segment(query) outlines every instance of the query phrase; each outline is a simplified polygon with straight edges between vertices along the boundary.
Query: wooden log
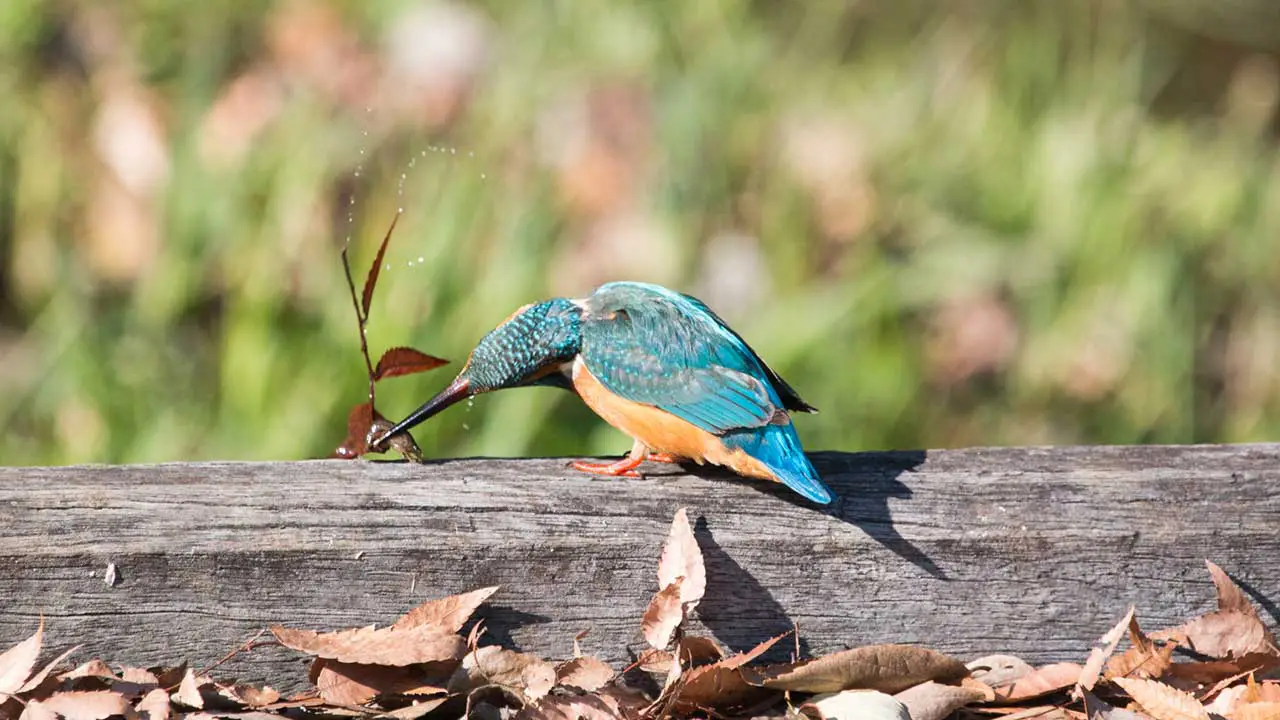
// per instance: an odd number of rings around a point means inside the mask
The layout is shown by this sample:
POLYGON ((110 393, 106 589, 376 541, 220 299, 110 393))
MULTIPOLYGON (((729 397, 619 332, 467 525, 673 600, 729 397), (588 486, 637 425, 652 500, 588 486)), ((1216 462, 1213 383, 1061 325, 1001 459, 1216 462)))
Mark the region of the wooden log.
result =
MULTIPOLYGON (((708 589, 694 623, 737 650, 798 625, 805 651, 815 653, 878 642, 919 643, 966 658, 1007 651, 1034 662, 1082 659, 1092 642, 1134 603, 1147 628, 1174 624, 1214 604, 1204 558, 1220 563, 1275 617, 1279 595, 1280 445, 1222 446, 1007 449, 814 455, 815 464, 839 497, 830 508, 818 508, 774 486, 700 469, 695 476, 659 465, 646 479, 599 479, 568 470, 563 460, 455 460, 425 464, 326 461, 0 469, 0 647, 29 635, 43 614, 50 647, 85 646, 76 657, 140 664, 213 661, 270 623, 325 630, 388 621, 425 599, 499 583, 503 587, 482 612, 495 640, 555 658, 568 656, 575 633, 590 630, 583 647, 616 663, 628 662, 640 647, 639 617, 656 584, 656 559, 675 510, 687 506, 707 563, 708 589), (115 586, 103 581, 109 562, 119 571, 115 586)), ((306 660, 282 648, 266 648, 236 659, 222 673, 287 686, 305 682, 306 660)))

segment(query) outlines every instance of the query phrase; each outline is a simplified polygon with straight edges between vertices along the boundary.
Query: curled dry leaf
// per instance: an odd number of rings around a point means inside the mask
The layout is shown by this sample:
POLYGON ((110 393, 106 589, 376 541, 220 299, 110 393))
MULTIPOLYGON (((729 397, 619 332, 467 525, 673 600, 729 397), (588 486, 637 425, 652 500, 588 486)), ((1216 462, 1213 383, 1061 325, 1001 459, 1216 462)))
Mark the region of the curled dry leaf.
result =
POLYGON ((770 667, 750 669, 743 673, 748 682, 770 688, 804 692, 827 693, 850 689, 872 689, 893 694, 928 680, 944 682, 957 680, 968 675, 968 669, 959 661, 932 650, 912 646, 888 644, 871 646, 839 652, 816 659, 770 667))
POLYGON ((426 625, 436 627, 451 633, 459 632, 478 607, 498 590, 500 586, 492 586, 460 594, 432 600, 413 609, 395 621, 392 627, 396 629, 403 629, 426 625))
MULTIPOLYGON (((1134 620, 1135 607, 1131 606, 1125 616, 1110 630, 1100 639, 1099 643, 1092 648, 1090 655, 1080 672, 1077 685, 1084 690, 1092 690, 1096 684, 1105 663, 1114 652, 1123 636, 1134 620)), ((1081 690, 1077 690, 1076 697, 1081 696, 1081 690)))
POLYGON ((199 709, 204 708, 204 699, 200 689, 201 683, 197 679, 193 670, 189 668, 184 675, 177 692, 173 697, 174 701, 187 707, 199 709))
POLYGON ((704 595, 706 586, 706 575, 703 557, 689 522, 685 508, 681 508, 675 513, 669 533, 661 554, 657 572, 660 589, 665 589, 680 580, 680 599, 686 613, 692 610, 704 595))
MULTIPOLYGON (((346 663, 318 657, 313 663, 310 672, 311 681, 325 701, 333 705, 353 706, 365 704, 381 695, 392 694, 413 694, 412 690, 423 690, 425 679, 417 668, 366 664, 346 663)), ((442 694, 446 692, 443 688, 431 687, 432 692, 419 694, 442 694)))
POLYGON ((682 635, 676 647, 674 655, 679 658, 680 662, 687 667, 692 667, 720 660, 726 657, 724 650, 712 639, 700 636, 688 635, 682 635))
POLYGON ((43 619, 42 617, 34 634, 11 648, 0 655, 0 696, 12 695, 25 685, 34 668, 41 649, 43 638, 43 619))
POLYGON ((110 680, 114 680, 118 679, 114 671, 105 663, 99 659, 94 658, 59 676, 59 680, 67 680, 79 678, 101 678, 110 680))
POLYGON ((374 422, 374 408, 372 402, 366 402, 353 407, 348 416, 347 423, 347 436, 334 452, 333 457, 344 459, 355 459, 369 451, 368 438, 374 422))
POLYGON ((996 702, 1007 704, 1015 703, 1053 693, 1076 685, 1080 678, 1082 666, 1076 663, 1057 663, 1041 667, 1008 685, 995 688, 996 702))
POLYGON ((961 687, 928 681, 895 694, 894 698, 908 708, 911 720, 946 720, 955 710, 968 705, 985 701, 988 697, 989 687, 986 692, 981 688, 974 686, 961 687))
POLYGON ((42 702, 35 700, 31 700, 26 705, 18 719, 21 720, 59 720, 58 714, 54 711, 45 706, 42 702))
POLYGON ((170 713, 170 699, 169 694, 164 688, 158 688, 149 692, 137 703, 136 708, 142 720, 168 720, 170 713))
POLYGON ((409 347, 395 347, 385 351, 378 361, 374 371, 374 379, 377 380, 425 372, 448 364, 448 360, 429 355, 409 347))
POLYGON ((396 666, 442 661, 459 658, 465 651, 465 642, 460 636, 431 625, 421 625, 402 629, 393 627, 376 629, 372 626, 325 633, 274 626, 270 630, 279 642, 289 648, 312 655, 344 662, 396 666))
POLYGON ((1130 617, 1129 634, 1131 646, 1123 653, 1108 659, 1104 675, 1109 679, 1117 677, 1134 677, 1157 678, 1164 674, 1172 663, 1172 656, 1177 646, 1172 643, 1156 644, 1141 630, 1136 617, 1130 617))
POLYGON ((131 708, 126 698, 118 693, 109 691, 92 691, 88 692, 68 692, 58 693, 41 702, 45 708, 54 712, 65 720, 103 720, 112 716, 130 714, 131 708))
POLYGON ((60 655, 52 661, 45 665, 40 671, 33 675, 18 689, 18 693, 24 693, 32 691, 40 685, 49 675, 52 671, 74 652, 78 650, 81 646, 75 646, 60 655))
POLYGON ((1280 720, 1280 702, 1262 702, 1237 705, 1231 713, 1231 720, 1280 720))
POLYGON ((674 582, 666 586, 653 597, 642 618, 642 632, 647 642, 655 649, 662 650, 669 646, 677 630, 684 620, 684 606, 681 599, 682 578, 676 578, 674 582))
POLYGON ((1198 616, 1180 627, 1152 634, 1154 638, 1172 640, 1188 646, 1196 652, 1215 658, 1238 658, 1252 653, 1278 654, 1274 637, 1258 617, 1257 610, 1248 600, 1242 591, 1218 565, 1205 561, 1217 591, 1218 611, 1198 616))
POLYGON ((626 716, 613 698, 597 695, 579 695, 577 696, 552 696, 546 697, 534 704, 526 707, 515 715, 515 720, 621 720, 626 716))
POLYGON ((1248 614, 1256 614, 1256 610, 1242 590, 1227 574, 1221 567, 1207 559, 1205 563, 1216 589, 1219 612, 1240 612, 1248 614))
POLYGON ((902 702, 882 692, 865 690, 852 690, 831 694, 821 695, 813 698, 799 708, 803 713, 819 720, 917 720, 902 702))
POLYGON ((1210 720, 1210 716, 1201 703, 1189 694, 1158 681, 1135 678, 1117 678, 1112 681, 1119 686, 1148 714, 1157 720, 1210 720))
POLYGON ((997 654, 981 657, 966 664, 973 678, 981 681, 992 687, 1004 686, 1033 672, 1035 668, 1018 657, 1010 655, 997 654))
POLYGON ((519 698, 527 704, 547 695, 556 683, 556 670, 552 664, 534 656, 505 649, 495 646, 486 646, 466 655, 460 668, 449 684, 449 692, 466 693, 484 686, 497 686, 519 698))
POLYGON ((1231 660, 1218 660, 1198 662, 1183 662, 1171 664, 1166 671, 1167 676, 1184 681, 1203 684, 1212 684, 1250 672, 1259 672, 1280 666, 1280 657, 1271 654, 1255 653, 1231 660))
POLYGON ((556 685, 576 688, 585 692, 594 692, 609 683, 615 676, 615 671, 609 664, 597 658, 590 656, 581 656, 565 662, 556 668, 556 685))
POLYGON ((663 694, 657 703, 686 711, 714 708, 718 710, 735 710, 750 707, 769 695, 764 689, 747 681, 743 671, 746 664, 760 657, 790 632, 764 641, 751 649, 711 664, 693 668, 682 673, 679 663, 673 663, 663 694))

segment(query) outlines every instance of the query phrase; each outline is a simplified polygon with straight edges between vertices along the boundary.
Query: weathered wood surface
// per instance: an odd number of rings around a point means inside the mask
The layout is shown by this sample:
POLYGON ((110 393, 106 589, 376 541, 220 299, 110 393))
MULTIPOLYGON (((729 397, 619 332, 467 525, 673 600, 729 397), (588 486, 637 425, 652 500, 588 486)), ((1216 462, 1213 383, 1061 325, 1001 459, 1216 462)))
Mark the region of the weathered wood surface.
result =
MULTIPOLYGON (((425 465, 335 461, 0 469, 0 646, 25 638, 44 614, 50 646, 84 643, 81 660, 98 653, 115 662, 153 664, 187 658, 197 665, 211 662, 269 623, 326 629, 386 621, 427 598, 493 584, 504 586, 483 613, 497 638, 552 657, 569 655, 574 634, 590 628, 584 647, 618 663, 639 647, 638 618, 655 585, 656 558, 675 509, 687 505, 707 561, 709 584, 697 613, 704 627, 732 648, 744 648, 797 624, 810 652, 878 642, 920 643, 965 657, 1006 650, 1034 661, 1078 659, 1132 602, 1146 624, 1173 623, 1213 605, 1203 558, 1214 559, 1259 597, 1280 599, 1280 445, 1247 446, 1015 449, 815 455, 815 463, 840 498, 825 511, 767 485, 708 471, 698 476, 660 467, 647 480, 594 479, 565 468, 564 460, 458 460, 425 465), (121 582, 111 587, 102 581, 108 562, 117 564, 121 582)), ((244 679, 305 680, 305 661, 278 647, 240 658, 223 669, 244 679)))

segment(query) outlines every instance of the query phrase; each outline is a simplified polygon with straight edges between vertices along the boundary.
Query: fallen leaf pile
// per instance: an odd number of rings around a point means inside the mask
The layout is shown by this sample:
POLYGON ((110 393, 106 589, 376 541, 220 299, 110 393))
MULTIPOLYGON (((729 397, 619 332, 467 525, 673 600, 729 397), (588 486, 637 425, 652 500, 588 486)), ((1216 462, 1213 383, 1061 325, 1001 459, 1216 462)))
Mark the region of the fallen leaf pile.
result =
POLYGON ((904 645, 875 645, 777 664, 763 664, 761 657, 789 634, 768 639, 746 652, 731 652, 710 638, 685 631, 686 620, 705 594, 707 569, 684 509, 676 513, 659 561, 657 590, 642 617, 640 631, 650 647, 632 665, 620 669, 579 649, 584 632, 574 639, 573 657, 557 662, 483 642, 484 622, 469 623, 474 612, 499 589, 495 586, 429 601, 389 624, 323 632, 277 626, 269 628, 275 642, 252 640, 223 659, 274 643, 312 657, 309 675, 312 689, 286 698, 273 689, 219 681, 191 668, 114 668, 96 659, 67 671, 57 670, 76 648, 40 665, 43 621, 32 636, 0 655, 0 718, 98 720, 116 716, 140 720, 227 718, 353 718, 519 720, 647 720, 744 717, 789 720, 939 720, 956 719, 1049 720, 1280 720, 1280 655, 1273 635, 1239 587, 1217 565, 1207 563, 1218 593, 1218 609, 1174 628, 1145 633, 1131 608, 1081 662, 1033 666, 1012 655, 991 655, 967 663, 929 649, 904 645))

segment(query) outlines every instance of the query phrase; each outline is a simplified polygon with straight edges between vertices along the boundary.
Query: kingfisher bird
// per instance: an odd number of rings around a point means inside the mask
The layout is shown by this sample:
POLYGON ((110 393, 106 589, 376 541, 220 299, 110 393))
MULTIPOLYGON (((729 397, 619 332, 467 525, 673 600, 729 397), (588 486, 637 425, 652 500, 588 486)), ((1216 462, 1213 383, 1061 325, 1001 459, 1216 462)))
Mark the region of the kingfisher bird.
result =
POLYGON ((592 474, 635 477, 642 461, 691 462, 723 466, 743 476, 780 482, 815 503, 828 504, 833 497, 805 455, 789 413, 815 411, 751 347, 701 300, 654 284, 620 281, 603 284, 585 299, 555 298, 521 307, 481 339, 453 382, 375 441, 375 447, 397 433, 405 432, 460 400, 496 390, 532 386, 551 386, 573 391, 603 420, 634 439, 629 455, 614 463, 573 462, 573 468, 592 474))

